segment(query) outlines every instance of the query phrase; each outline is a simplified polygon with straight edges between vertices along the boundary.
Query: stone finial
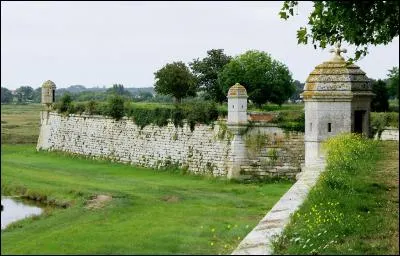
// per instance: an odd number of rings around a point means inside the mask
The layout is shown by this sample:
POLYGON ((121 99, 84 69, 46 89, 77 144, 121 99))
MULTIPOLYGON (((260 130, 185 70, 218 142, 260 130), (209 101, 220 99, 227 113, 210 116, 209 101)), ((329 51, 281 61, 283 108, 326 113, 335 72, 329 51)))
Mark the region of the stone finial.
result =
POLYGON ((347 51, 347 50, 343 48, 339 48, 341 47, 341 43, 339 42, 337 42, 335 46, 335 48, 331 49, 330 52, 333 53, 334 53, 334 55, 331 60, 334 61, 341 61, 345 59, 340 55, 341 52, 346 53, 347 51))

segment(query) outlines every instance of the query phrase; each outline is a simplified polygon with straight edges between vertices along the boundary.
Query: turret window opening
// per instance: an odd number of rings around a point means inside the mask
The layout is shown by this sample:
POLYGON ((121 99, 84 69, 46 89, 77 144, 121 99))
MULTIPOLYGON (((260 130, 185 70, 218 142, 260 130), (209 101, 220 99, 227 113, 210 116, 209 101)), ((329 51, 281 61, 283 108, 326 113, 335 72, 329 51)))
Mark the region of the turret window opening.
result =
POLYGON ((328 123, 328 132, 331 132, 331 123, 328 123))

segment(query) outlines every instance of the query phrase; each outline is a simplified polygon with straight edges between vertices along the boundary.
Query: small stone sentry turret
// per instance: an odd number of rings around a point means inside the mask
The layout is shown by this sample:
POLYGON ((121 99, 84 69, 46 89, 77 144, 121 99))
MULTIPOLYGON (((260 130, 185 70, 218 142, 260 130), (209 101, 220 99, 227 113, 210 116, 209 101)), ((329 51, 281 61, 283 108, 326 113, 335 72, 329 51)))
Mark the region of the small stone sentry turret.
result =
POLYGON ((227 119, 228 124, 246 124, 247 122, 247 92, 244 86, 243 86, 238 83, 237 83, 231 87, 228 92, 227 99, 228 97, 228 121, 227 119))
POLYGON ((55 93, 56 87, 55 83, 50 80, 47 80, 47 81, 43 83, 42 88, 41 96, 42 96, 41 100, 42 104, 47 105, 45 106, 49 109, 51 105, 55 102, 55 93))
POLYGON ((370 81, 363 71, 357 66, 353 64, 348 64, 339 53, 347 51, 340 48, 340 44, 337 44, 335 49, 330 50, 335 54, 330 60, 319 65, 311 72, 306 81, 302 95, 305 105, 305 167, 322 163, 324 157, 321 148, 321 143, 330 137, 343 132, 354 132, 369 135, 370 111, 370 105, 373 95, 370 81))
POLYGON ((240 165, 245 164, 247 159, 245 143, 241 134, 241 132, 247 128, 248 121, 247 120, 247 92, 244 86, 237 83, 229 89, 227 97, 228 99, 228 114, 227 125, 229 129, 233 134, 233 138, 231 142, 231 152, 230 167, 227 174, 227 179, 235 178, 239 178, 240 174, 240 165))

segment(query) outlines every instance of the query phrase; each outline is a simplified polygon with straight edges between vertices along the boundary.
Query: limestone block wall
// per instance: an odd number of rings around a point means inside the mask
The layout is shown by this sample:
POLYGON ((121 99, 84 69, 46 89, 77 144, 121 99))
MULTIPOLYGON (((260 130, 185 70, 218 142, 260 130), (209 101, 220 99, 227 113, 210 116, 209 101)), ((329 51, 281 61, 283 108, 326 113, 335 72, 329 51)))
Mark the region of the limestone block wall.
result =
POLYGON ((270 126, 261 126, 259 127, 254 127, 244 135, 245 144, 247 148, 247 156, 248 160, 247 165, 241 166, 242 175, 249 176, 265 177, 282 176, 293 178, 301 171, 301 167, 304 163, 305 156, 304 133, 298 132, 286 132, 278 127, 270 126))
MULTIPOLYGON (((119 162, 148 167, 157 168, 169 165, 175 165, 197 174, 210 174, 214 176, 226 176, 235 164, 232 154, 232 148, 237 138, 230 132, 225 124, 205 125, 196 125, 193 133, 187 124, 177 128, 171 123, 163 127, 149 125, 141 129, 131 120, 124 118, 119 121, 102 116, 75 115, 63 116, 54 112, 43 111, 41 115, 41 128, 37 146, 37 150, 57 150, 85 155, 91 157, 107 157, 119 162)), ((304 144, 300 145, 304 141, 303 134, 291 133, 286 134, 280 129, 276 127, 268 128, 262 128, 252 127, 246 134, 257 134, 260 130, 270 138, 259 152, 253 152, 251 148, 246 146, 248 160, 240 164, 241 173, 244 177, 281 175, 293 177, 300 170, 300 166, 304 159, 304 144), (271 155, 272 148, 276 151, 277 158, 271 155)))

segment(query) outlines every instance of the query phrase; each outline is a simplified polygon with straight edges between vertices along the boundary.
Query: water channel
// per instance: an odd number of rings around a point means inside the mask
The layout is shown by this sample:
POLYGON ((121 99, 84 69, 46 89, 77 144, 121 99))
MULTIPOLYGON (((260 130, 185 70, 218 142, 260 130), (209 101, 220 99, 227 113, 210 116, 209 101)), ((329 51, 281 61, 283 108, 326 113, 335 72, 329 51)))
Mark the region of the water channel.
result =
POLYGON ((7 227, 10 223, 20 220, 33 215, 37 215, 41 214, 43 210, 42 209, 38 207, 33 205, 29 205, 26 203, 21 201, 20 199, 11 197, 3 197, 2 195, 1 200, 2 209, 1 214, 1 228, 2 230, 7 227))

